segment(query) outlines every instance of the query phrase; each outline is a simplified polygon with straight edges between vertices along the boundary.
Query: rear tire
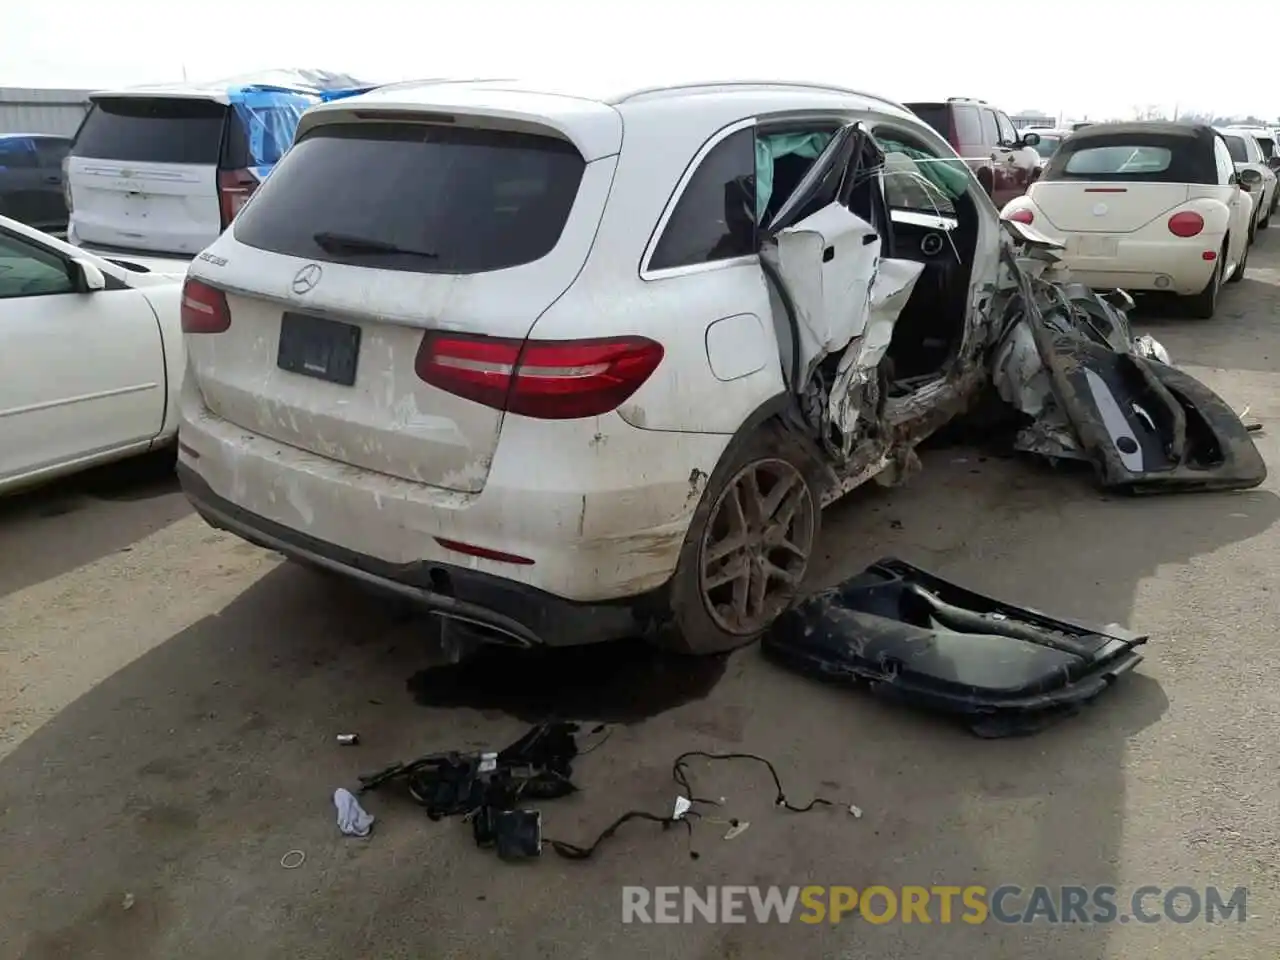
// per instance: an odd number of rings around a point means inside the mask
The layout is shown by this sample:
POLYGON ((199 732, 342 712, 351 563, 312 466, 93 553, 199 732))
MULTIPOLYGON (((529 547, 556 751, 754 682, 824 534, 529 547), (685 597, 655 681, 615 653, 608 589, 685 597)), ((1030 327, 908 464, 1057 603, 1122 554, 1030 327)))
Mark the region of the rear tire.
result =
POLYGON ((812 457, 799 441, 778 424, 768 423, 736 442, 710 477, 686 534, 671 587, 671 619, 655 634, 654 642, 676 652, 691 655, 720 654, 754 642, 798 596, 819 537, 821 508, 819 473, 812 457))
POLYGON ((1198 319, 1211 319, 1215 313, 1218 296, 1222 283, 1222 274, 1225 261, 1225 247, 1223 253, 1217 258, 1212 275, 1205 288, 1198 294, 1187 298, 1186 303, 1191 316, 1198 319))

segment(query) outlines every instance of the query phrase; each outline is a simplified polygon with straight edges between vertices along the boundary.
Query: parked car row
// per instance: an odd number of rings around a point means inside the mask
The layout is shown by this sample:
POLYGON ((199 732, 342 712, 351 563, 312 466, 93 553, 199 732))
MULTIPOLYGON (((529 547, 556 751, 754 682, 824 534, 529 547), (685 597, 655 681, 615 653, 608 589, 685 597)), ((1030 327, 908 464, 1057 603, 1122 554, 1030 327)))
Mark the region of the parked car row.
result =
POLYGON ((1213 317, 1222 285, 1243 279, 1248 254, 1259 227, 1266 227, 1277 205, 1277 157, 1265 158, 1255 134, 1239 128, 1221 130, 1195 123, 1149 122, 1094 124, 1065 138, 1025 195, 1011 200, 1001 212, 1004 217, 1030 226, 1065 245, 1067 262, 1074 276, 1097 289, 1119 287, 1132 292, 1165 292, 1183 297, 1194 317, 1213 317))
POLYGON ((981 100, 966 98, 951 98, 945 101, 907 103, 907 107, 946 139, 956 152, 974 172, 980 184, 997 205, 1001 206, 1025 191, 1034 178, 1039 167, 1038 147, 1040 135, 1034 132, 1019 133, 1005 112, 981 100))
POLYGON ((215 238, 292 142, 298 118, 308 106, 370 88, 349 75, 319 70, 277 70, 206 84, 176 84, 97 92, 90 96, 90 108, 74 138, 32 134, 0 134, 0 214, 48 232, 67 232, 70 242, 105 253, 190 258, 215 238))
MULTIPOLYGON (((897 483, 915 467, 914 448, 991 383, 993 348, 1025 347, 1018 370, 1051 363, 1027 328, 1044 304, 1073 302, 1112 326, 1106 343, 1083 339, 1070 364, 1138 362, 1118 307, 1045 271, 1056 246, 1036 229, 1110 208, 1134 223, 1204 176, 1177 234, 1211 241, 1202 262, 1229 278, 1247 249, 1239 175, 1202 167, 1231 156, 1221 134, 1176 130, 1154 144, 1096 126, 1067 137, 1018 213, 1001 222, 992 167, 961 160, 976 135, 1024 172, 1037 168, 1032 138, 1015 143, 1008 117, 977 101, 948 101, 930 123, 907 107, 863 92, 806 83, 725 83, 629 90, 569 89, 503 80, 396 84, 308 106, 270 176, 243 192, 246 155, 266 160, 251 111, 240 153, 236 102, 205 93, 99 98, 69 159, 75 247, 0 218, 0 308, 18 318, 16 346, 0 359, 0 489, 173 440, 182 489, 208 523, 301 561, 414 599, 487 639, 526 647, 645 635, 689 653, 719 652, 755 639, 795 597, 819 542, 822 508, 873 477, 897 483), (151 254, 194 254, 194 259, 160 262, 86 249, 128 240, 151 254), (1170 190, 1151 200, 1139 177, 1162 170, 1170 190)), ((1123 458, 1123 483, 1161 483, 1181 470, 1158 427, 1184 413, 1113 424, 1066 401, 1097 444, 1142 442, 1142 456, 1123 458)), ((1171 370, 1213 431, 1247 432, 1209 391, 1171 370)), ((1194 484, 1255 485, 1266 468, 1225 461, 1196 469, 1194 484)), ((1089 283, 1108 283, 1106 236, 1066 245, 1089 283)), ((1117 380, 1105 410, 1135 408, 1117 380)))

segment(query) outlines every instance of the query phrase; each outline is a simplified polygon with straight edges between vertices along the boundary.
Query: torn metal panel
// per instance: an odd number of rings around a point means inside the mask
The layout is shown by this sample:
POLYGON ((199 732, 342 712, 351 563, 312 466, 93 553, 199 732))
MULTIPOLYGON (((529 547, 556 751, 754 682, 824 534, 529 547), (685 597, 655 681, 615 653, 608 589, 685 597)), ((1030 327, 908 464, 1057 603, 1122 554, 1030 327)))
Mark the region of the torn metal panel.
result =
POLYGON ((878 367, 891 343, 895 324, 924 269, 924 263, 895 259, 884 259, 878 264, 871 288, 870 302, 863 330, 845 350, 840 359, 828 396, 828 416, 831 423, 838 427, 847 447, 852 444, 862 405, 857 389, 875 381, 878 367))
POLYGON ((764 248, 761 255, 774 266, 790 294, 799 323, 801 383, 806 381, 816 366, 825 357, 844 348, 866 328, 882 241, 874 227, 839 203, 832 203, 795 225, 781 230, 764 248))
POLYGON ((962 715, 979 736, 1000 736, 1032 730, 1092 700, 1143 659, 1136 651, 1148 638, 1114 626, 1099 629, 1052 617, 967 590, 902 561, 888 557, 831 590, 814 595, 779 618, 763 639, 763 650, 774 659, 810 675, 843 682, 867 682, 873 692, 918 706, 962 715))
POLYGON ((1026 414, 1045 422, 1038 438, 1024 434, 1019 445, 1044 454, 1044 437, 1063 438, 1062 422, 1069 424, 1081 451, 1093 462, 1102 486, 1134 493, 1180 490, 1245 489, 1259 485, 1266 478, 1266 466, 1239 417, 1211 390, 1187 374, 1153 357, 1169 356, 1154 339, 1134 340, 1123 308, 1133 303, 1125 294, 1100 296, 1077 284, 1065 287, 1041 283, 1019 272, 1023 303, 1018 324, 1026 326, 1053 394, 1047 398, 1026 347, 1027 337, 1011 330, 997 352, 994 374, 999 394, 1026 414))

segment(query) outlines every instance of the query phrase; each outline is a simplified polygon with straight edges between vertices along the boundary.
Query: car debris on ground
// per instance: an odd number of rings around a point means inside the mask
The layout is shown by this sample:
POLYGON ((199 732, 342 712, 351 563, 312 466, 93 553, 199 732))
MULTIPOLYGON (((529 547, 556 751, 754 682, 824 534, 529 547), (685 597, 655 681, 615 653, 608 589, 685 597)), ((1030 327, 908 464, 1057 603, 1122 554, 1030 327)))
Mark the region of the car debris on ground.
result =
POLYGON ((1148 638, 1116 626, 1095 629, 987 597, 951 583, 897 558, 886 558, 840 584, 808 598, 776 620, 761 642, 764 653, 777 662, 822 679, 868 685, 874 693, 916 706, 960 715, 978 736, 993 738, 1034 732, 1091 701, 1143 660, 1136 651, 1148 638))
MULTIPOLYGON (((773 805, 792 813, 806 813, 821 807, 843 807, 857 820, 864 815, 859 807, 818 797, 801 806, 791 803, 783 790, 777 769, 767 759, 751 753, 710 753, 696 750, 683 753, 672 764, 672 776, 680 791, 669 815, 631 809, 615 819, 590 844, 582 845, 544 837, 541 811, 527 804, 569 796, 579 790, 572 780, 574 760, 595 748, 580 749, 578 743, 579 722, 547 721, 537 724, 509 746, 499 751, 450 751, 434 753, 406 763, 395 763, 376 773, 360 777, 359 793, 370 792, 391 782, 404 781, 411 796, 434 822, 457 815, 470 825, 476 847, 494 850, 501 860, 516 861, 539 857, 546 846, 567 860, 591 859, 601 844, 630 821, 649 821, 667 827, 683 825, 692 843, 694 823, 700 821, 725 826, 724 841, 739 837, 751 824, 745 820, 704 815, 702 807, 725 807, 725 799, 701 798, 692 789, 689 773, 690 761, 753 761, 768 768, 776 792, 773 805)), ((341 788, 334 794, 344 834, 342 794, 350 798, 345 807, 363 812, 354 796, 341 788)), ((700 855, 690 847, 690 858, 697 859, 700 855)))
POLYGON ((1149 335, 1134 338, 1127 315, 1134 302, 1122 290, 1100 295, 1060 272, 1060 246, 1022 224, 1007 221, 1006 227, 1020 237, 1023 256, 1006 255, 1008 268, 1018 281, 1018 293, 1006 303, 1006 324, 992 355, 992 380, 1000 397, 1032 422, 1019 433, 1015 448, 1050 458, 1090 461, 1103 488, 1138 494, 1144 493, 1255 488, 1266 479, 1266 466, 1240 416, 1206 386, 1172 365, 1166 349, 1149 335))

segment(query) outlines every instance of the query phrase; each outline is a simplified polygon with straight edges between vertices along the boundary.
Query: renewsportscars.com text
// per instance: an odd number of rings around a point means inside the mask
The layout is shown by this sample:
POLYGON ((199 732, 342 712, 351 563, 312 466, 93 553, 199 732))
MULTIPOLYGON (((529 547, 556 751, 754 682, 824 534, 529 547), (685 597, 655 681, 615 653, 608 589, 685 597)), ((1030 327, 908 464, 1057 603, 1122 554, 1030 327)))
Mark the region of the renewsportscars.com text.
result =
POLYGON ((1010 924, 1210 923, 1246 920, 1247 888, 1140 886, 1127 893, 1113 886, 949 886, 812 886, 622 887, 622 922, 627 923, 835 923, 854 918, 874 924, 906 923, 979 925, 992 922, 1010 924))

